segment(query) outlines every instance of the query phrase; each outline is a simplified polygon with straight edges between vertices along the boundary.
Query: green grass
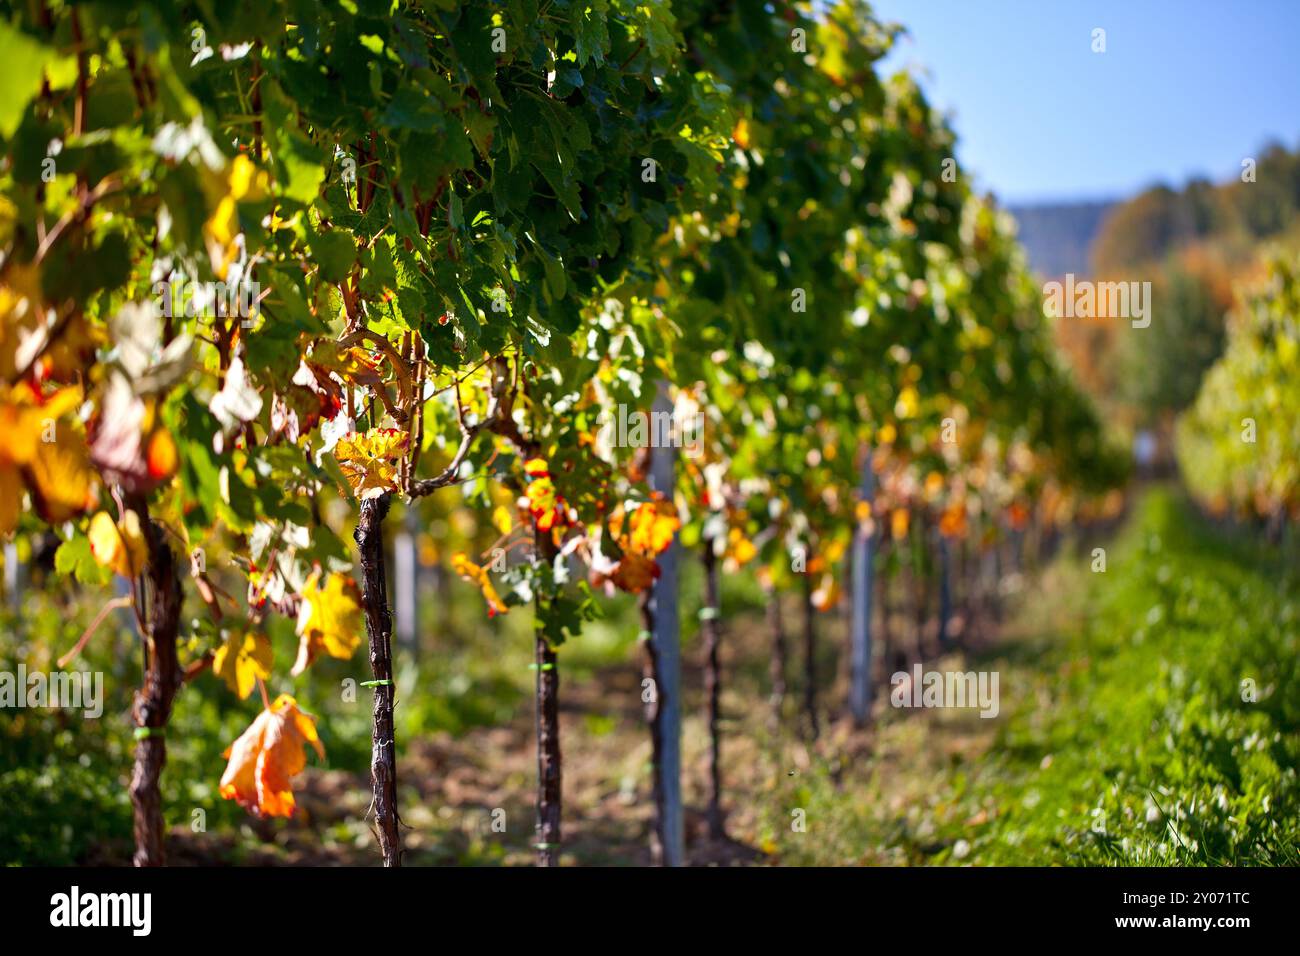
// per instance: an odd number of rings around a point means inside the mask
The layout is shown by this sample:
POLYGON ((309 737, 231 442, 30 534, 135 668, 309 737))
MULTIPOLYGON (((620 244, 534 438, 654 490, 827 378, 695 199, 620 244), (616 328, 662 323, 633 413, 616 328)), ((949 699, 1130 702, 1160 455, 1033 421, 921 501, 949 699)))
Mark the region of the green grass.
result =
POLYGON ((1022 703, 1002 736, 1019 789, 1041 794, 1036 807, 1009 812, 990 832, 990 859, 1009 863, 1007 843, 1018 839, 1027 862, 1051 861, 1120 864, 1272 865, 1297 862, 1300 826, 1296 769, 1300 764, 1300 699, 1296 698, 1298 591, 1295 578, 1259 540, 1239 543, 1212 532, 1183 501, 1162 491, 1147 498, 1135 525, 1120 543, 1105 575, 1086 575, 1096 616, 1053 655, 1058 669, 1040 675, 1033 690, 1047 705, 1022 703), (1098 825, 1081 828, 1076 811, 1084 805, 1098 825))
POLYGON ((875 757, 848 771, 825 759, 786 786, 781 811, 770 816, 767 831, 784 863, 891 862, 1011 865, 1295 865, 1300 844, 1300 699, 1297 695, 1297 626, 1300 604, 1296 575, 1257 539, 1234 539, 1210 528, 1177 493, 1157 488, 1144 496, 1124 532, 1108 549, 1106 573, 1090 572, 1091 557, 1061 559, 1028 599, 1018 624, 1024 633, 985 658, 950 664, 1000 671, 1003 712, 991 739, 966 751, 959 744, 964 735, 979 736, 978 717, 886 712, 875 757), (792 833, 786 813, 794 805, 806 808, 808 833, 792 833), (1254 682, 1258 700, 1243 700, 1247 680, 1254 682))

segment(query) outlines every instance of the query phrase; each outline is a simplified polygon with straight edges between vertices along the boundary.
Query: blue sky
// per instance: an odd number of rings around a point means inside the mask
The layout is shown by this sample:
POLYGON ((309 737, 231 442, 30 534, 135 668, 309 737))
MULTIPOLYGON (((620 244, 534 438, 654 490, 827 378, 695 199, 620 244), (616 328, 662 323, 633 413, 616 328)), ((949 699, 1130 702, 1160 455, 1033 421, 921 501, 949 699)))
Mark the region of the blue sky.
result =
POLYGON ((1241 161, 1275 138, 1294 148, 1300 140, 1300 0, 875 0, 879 18, 904 23, 910 32, 884 62, 886 73, 904 66, 915 68, 931 101, 950 114, 960 138, 958 156, 981 189, 992 189, 1005 201, 1123 197, 1159 181, 1178 186, 1192 175, 1205 175, 1216 181, 1240 174, 1241 161), (1092 53, 1092 30, 1106 29, 1106 53, 1092 53))

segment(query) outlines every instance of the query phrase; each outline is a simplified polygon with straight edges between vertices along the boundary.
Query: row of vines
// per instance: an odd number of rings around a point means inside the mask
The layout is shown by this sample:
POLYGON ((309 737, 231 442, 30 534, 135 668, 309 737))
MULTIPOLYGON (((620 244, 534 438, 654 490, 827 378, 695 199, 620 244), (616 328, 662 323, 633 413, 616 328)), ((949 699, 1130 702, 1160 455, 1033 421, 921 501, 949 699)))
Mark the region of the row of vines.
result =
POLYGON ((1177 454, 1189 488, 1214 514, 1255 519, 1276 541, 1300 515, 1300 423, 1294 412, 1300 405, 1300 337, 1296 316, 1300 313, 1300 280, 1298 260, 1279 251, 1270 254, 1263 279, 1244 291, 1241 303, 1229 318, 1225 353, 1207 373, 1193 407, 1179 420, 1177 454))
MULTIPOLYGON (((1004 542, 1110 511, 1125 465, 1054 355, 1037 292, 1004 215, 974 193, 953 159, 953 135, 905 74, 883 79, 875 67, 896 34, 863 4, 735 3, 724 0, 481 0, 84 3, 0 3, 4 83, 0 106, 0 535, 58 537, 57 570, 137 618, 146 671, 135 699, 136 751, 131 783, 138 865, 163 863, 165 827, 159 793, 170 716, 191 681, 218 677, 250 705, 250 726, 231 746, 220 793, 262 816, 294 812, 293 779, 321 744, 315 721, 288 691, 315 660, 368 653, 373 704, 373 817, 384 864, 402 861, 388 557, 391 506, 467 511, 491 537, 446 562, 481 589, 488 613, 534 616, 538 755, 536 859, 554 865, 562 849, 561 652, 614 591, 640 595, 661 860, 681 859, 672 805, 678 766, 675 569, 679 551, 702 561, 712 756, 710 827, 721 833, 718 576, 747 567, 773 596, 798 593, 810 650, 818 616, 854 593, 852 716, 871 719, 873 574, 903 575, 952 607, 951 581, 973 583, 1004 542), (290 619, 299 644, 292 669, 277 668, 268 621, 290 619)), ((808 674, 804 713, 818 732, 817 675, 808 674)), ((773 691, 784 693, 784 636, 773 691)), ((953 641, 942 606, 938 649, 953 641)))

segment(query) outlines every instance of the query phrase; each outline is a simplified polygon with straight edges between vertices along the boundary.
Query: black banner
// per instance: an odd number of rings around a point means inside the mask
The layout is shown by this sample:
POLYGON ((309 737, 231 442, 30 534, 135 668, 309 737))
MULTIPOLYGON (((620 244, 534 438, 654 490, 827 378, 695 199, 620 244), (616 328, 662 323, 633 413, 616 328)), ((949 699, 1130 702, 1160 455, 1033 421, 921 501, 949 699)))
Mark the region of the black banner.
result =
POLYGON ((376 932, 405 932, 434 921, 500 946, 514 931, 527 939, 535 920, 559 916, 567 936, 624 916, 640 926, 654 915, 716 928, 728 937, 758 931, 771 942, 787 935, 792 942, 844 931, 843 920, 869 918, 876 938, 988 941, 1046 932, 1056 939, 1135 936, 1147 941, 1198 936, 1228 943, 1262 930, 1276 934, 1293 923, 1296 870, 1056 869, 705 869, 677 870, 568 868, 545 872, 532 869, 176 869, 153 870, 11 869, 0 871, 0 916, 9 938, 100 939, 128 947, 151 940, 183 942, 226 937, 238 946, 279 937, 293 944, 374 942, 376 932), (646 892, 662 901, 649 909, 635 902, 646 892))

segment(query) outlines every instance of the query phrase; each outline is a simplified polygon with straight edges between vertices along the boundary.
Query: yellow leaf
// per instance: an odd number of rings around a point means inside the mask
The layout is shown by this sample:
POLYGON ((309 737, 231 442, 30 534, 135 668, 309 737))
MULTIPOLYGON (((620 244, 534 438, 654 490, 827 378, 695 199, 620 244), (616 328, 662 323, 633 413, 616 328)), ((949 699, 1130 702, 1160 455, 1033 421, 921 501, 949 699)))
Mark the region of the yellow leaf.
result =
POLYGON ((917 414, 919 407, 919 396, 917 390, 910 385, 903 388, 900 392, 895 405, 895 415, 900 419, 908 419, 913 417, 917 414))
POLYGON ((27 383, 20 383, 9 390, 0 382, 0 420, 6 440, 0 447, 0 460, 24 464, 32 459, 40 442, 58 440, 51 430, 54 422, 78 407, 82 401, 82 389, 76 386, 61 388, 48 395, 43 395, 27 383))
POLYGON ((212 183, 209 187, 209 201, 216 200, 216 207, 203 226, 212 267, 219 278, 225 279, 230 264, 238 253, 238 247, 235 241, 239 233, 238 202, 242 200, 255 201, 268 195, 270 181, 267 172, 258 168, 246 155, 239 155, 232 162, 225 181, 212 183))
POLYGON ((82 389, 76 385, 60 389, 41 399, 40 409, 43 413, 41 417, 46 418, 58 419, 78 408, 81 404, 83 399, 82 389))
POLYGON ((409 437, 406 432, 389 428, 375 428, 363 433, 354 433, 340 438, 333 451, 348 482, 359 498, 377 497, 396 488, 398 464, 407 454, 409 437))
POLYGON ((31 336, 47 326, 46 311, 42 299, 40 269, 33 265, 25 265, 11 259, 5 263, 4 283, 0 283, 0 381, 7 382, 16 378, 25 362, 20 362, 18 351, 31 336))
POLYGON ((269 177, 266 171, 258 168, 248 156, 241 154, 235 157, 231 164, 229 175, 230 196, 237 201, 242 200, 256 201, 265 197, 269 189, 269 177))
POLYGON ((128 579, 138 576, 144 568, 147 558, 147 548, 144 540, 138 515, 134 510, 127 510, 121 524, 116 524, 107 512, 101 511, 94 515, 88 529, 88 538, 92 555, 97 563, 128 579))
POLYGON ((306 765, 305 744, 310 743, 323 760, 324 752, 315 727, 315 718, 301 711, 292 696, 282 693, 269 708, 262 711, 248 728, 225 752, 228 764, 220 782, 220 795, 226 799, 234 799, 255 815, 291 817, 296 805, 290 782, 306 765))
POLYGON ((9 396, 5 394, 4 386, 0 384, 0 433, 5 439, 0 444, 0 464, 26 465, 34 456, 41 438, 42 424, 41 409, 35 405, 35 396, 27 386, 16 387, 9 396))
POLYGON ((493 525, 502 535, 509 534, 513 526, 513 516, 511 511, 503 505, 498 505, 494 510, 492 514, 492 521, 493 525))
POLYGON ((843 28, 837 23, 828 19, 823 19, 817 25, 816 49, 820 52, 817 58, 817 67, 823 72, 837 85, 842 85, 848 69, 845 51, 847 44, 847 36, 843 28))
POLYGON ((217 208, 204 226, 210 238, 224 250, 232 243, 238 232, 237 206, 234 197, 226 196, 219 201, 217 208))
POLYGON ((237 631, 231 633, 215 654, 213 660, 213 672, 224 680, 230 688, 241 699, 247 698, 255 686, 257 678, 267 679, 270 675, 273 654, 269 639, 261 633, 243 634, 237 631))
POLYGON ((43 519, 51 523, 66 521, 84 511, 93 504, 91 489, 92 474, 84 437, 67 424, 60 422, 54 428, 54 441, 42 441, 38 443, 32 459, 25 471, 36 509, 43 519))
POLYGON ((298 657, 290 674, 300 675, 322 651, 335 658, 350 659, 360 642, 362 626, 361 595, 356 582, 348 576, 331 572, 321 586, 322 571, 316 570, 309 578, 302 588, 302 600, 296 629, 300 640, 298 657))

